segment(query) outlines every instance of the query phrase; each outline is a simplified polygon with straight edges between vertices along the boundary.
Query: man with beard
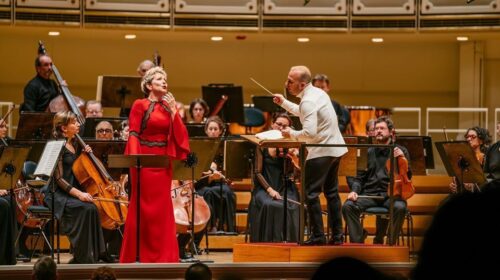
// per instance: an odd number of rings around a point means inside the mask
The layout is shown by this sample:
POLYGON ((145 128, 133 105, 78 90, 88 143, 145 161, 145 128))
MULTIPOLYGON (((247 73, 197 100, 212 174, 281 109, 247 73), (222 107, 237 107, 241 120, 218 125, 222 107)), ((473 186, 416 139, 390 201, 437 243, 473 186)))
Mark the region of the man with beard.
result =
MULTIPOLYGON (((368 165, 366 170, 358 174, 352 182, 352 188, 342 208, 343 215, 348 227, 350 240, 353 243, 364 243, 364 234, 360 220, 360 216, 363 211, 370 207, 384 207, 389 209, 390 205, 390 200, 387 192, 390 182, 389 172, 386 167, 386 163, 390 155, 390 148, 383 148, 373 147, 368 149, 368 165), (377 199, 366 197, 371 196, 381 197, 384 199, 377 199)), ((387 242, 389 244, 395 244, 401 230, 407 208, 406 201, 397 195, 394 199, 393 217, 391 218, 392 224, 392 231, 387 242)), ((394 130, 394 126, 392 120, 386 116, 382 116, 375 121, 375 143, 387 145, 392 143, 392 137, 394 130)), ((379 219, 377 223, 377 229, 374 244, 383 244, 385 233, 386 235, 388 223, 386 219, 379 219)), ((403 157, 409 160, 409 154, 405 147, 397 145, 394 149, 394 158, 403 157)), ((408 176, 411 180, 411 171, 408 169, 408 176)))
POLYGON ((47 55, 39 55, 35 61, 35 67, 37 74, 24 88, 24 102, 21 106, 20 111, 29 111, 42 112, 46 110, 51 100, 59 94, 58 84, 50 78, 53 72, 52 66, 53 68, 52 59, 47 55))

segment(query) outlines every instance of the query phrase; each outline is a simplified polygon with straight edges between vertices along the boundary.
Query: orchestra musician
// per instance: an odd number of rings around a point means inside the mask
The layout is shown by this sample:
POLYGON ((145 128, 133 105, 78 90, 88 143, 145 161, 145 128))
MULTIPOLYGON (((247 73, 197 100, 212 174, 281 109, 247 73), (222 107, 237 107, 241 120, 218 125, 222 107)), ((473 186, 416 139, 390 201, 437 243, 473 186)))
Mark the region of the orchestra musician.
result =
POLYGON ((205 100, 204 100, 200 98, 196 98, 190 103, 189 110, 189 114, 191 118, 190 123, 205 123, 207 119, 206 119, 209 114, 209 107, 205 100))
MULTIPOLYGON (((301 99, 300 106, 288 100, 281 94, 274 94, 274 102, 293 115, 299 116, 303 127, 303 130, 294 130, 289 127, 281 129, 282 135, 288 138, 297 138, 309 144, 345 144, 339 129, 337 117, 328 95, 322 90, 313 86, 311 82, 311 72, 306 66, 295 66, 290 69, 285 85, 287 92, 301 99)), ((347 151, 347 147, 307 147, 308 153, 305 164, 305 183, 307 208, 312 232, 310 239, 304 242, 305 245, 322 245, 327 243, 324 232, 321 207, 318 195, 323 191, 327 200, 329 219, 333 233, 332 237, 329 243, 333 245, 339 245, 343 243, 343 234, 340 197, 338 191, 338 170, 341 158, 347 151)))
MULTIPOLYGON (((368 165, 366 170, 358 174, 351 183, 351 190, 342 208, 343 215, 348 228, 351 243, 363 243, 366 236, 360 221, 360 216, 363 211, 370 207, 382 207, 389 208, 390 200, 387 191, 390 181, 389 172, 387 171, 386 164, 390 154, 390 148, 380 148, 372 147, 368 149, 368 165), (374 196, 383 197, 383 199, 376 199, 365 196, 374 196)), ((392 240, 387 240, 387 244, 395 244, 394 240, 397 240, 403 223, 407 207, 407 202, 400 197, 396 196, 394 202, 394 210, 392 220, 392 240)), ((391 119, 386 116, 381 116, 375 122, 375 143, 387 145, 392 143, 392 137, 394 129, 394 125, 391 119)), ((376 228, 377 228, 374 244, 383 244, 384 238, 386 234, 388 225, 386 219, 378 219, 376 228)), ((397 144, 394 150, 394 158, 403 157, 409 160, 409 154, 406 148, 397 144)), ((409 168, 407 176, 411 179, 411 172, 409 168)))
MULTIPOLYGON (((8 191, 4 189, 0 189, 0 265, 12 265, 16 264, 16 253, 14 243, 15 239, 16 223, 12 212, 11 197, 8 191)), ((0 119, 0 146, 7 146, 7 129, 8 129, 6 120, 0 119)))
MULTIPOLYGON (((148 154, 165 155, 172 159, 186 159, 190 151, 187 130, 177 112, 175 99, 173 95, 168 92, 167 73, 160 67, 154 67, 147 71, 142 80, 141 87, 147 98, 136 100, 132 106, 129 118, 130 131, 125 153, 129 155, 140 154, 148 154)), ((140 176, 140 197, 141 201, 140 218, 140 260, 147 263, 160 262, 179 262, 178 246, 176 238, 176 229, 170 189, 172 178, 172 162, 166 168, 142 168, 140 176)), ((136 206, 137 172, 135 168, 130 168, 132 191, 120 257, 120 262, 125 263, 135 262, 136 258, 137 227, 136 206)))
MULTIPOLYGON (((464 135, 464 137, 471 147, 475 154, 476 158, 483 168, 485 161, 485 155, 491 142, 491 137, 487 129, 475 126, 468 129, 464 135)), ((464 191, 473 192, 480 189, 478 185, 474 183, 463 183, 464 191)), ((451 193, 457 193, 457 181, 454 176, 452 181, 449 185, 451 193)))
POLYGON ((103 111, 101 102, 100 102, 96 100, 90 100, 86 102, 85 109, 85 117, 88 118, 99 118, 103 117, 103 111))
POLYGON ((95 130, 95 138, 98 140, 113 140, 114 132, 112 124, 108 121, 101 121, 96 125, 95 130))
MULTIPOLYGON (((341 133, 344 133, 349 125, 350 121, 350 117, 349 112, 346 108, 332 98, 331 101, 337 116, 339 129, 340 129, 341 133)), ((330 89, 330 81, 328 77, 324 74, 316 74, 312 80, 312 85, 321 89, 329 95, 330 89)))
MULTIPOLYGON (((55 216, 61 223, 61 229, 62 233, 68 236, 73 249, 73 257, 68 263, 96 263, 101 259, 107 262, 111 262, 105 248, 99 213, 96 206, 93 202, 93 197, 83 189, 73 174, 73 164, 81 152, 92 152, 91 148, 87 145, 79 150, 75 143, 75 136, 79 133, 80 125, 75 114, 69 111, 55 113, 53 124, 53 136, 57 139, 64 139, 67 141, 65 145, 60 159, 54 172, 54 178, 56 185, 54 196, 54 212, 55 216)), ((52 195, 48 194, 48 190, 45 190, 45 203, 52 209, 52 195)))
POLYGON ((148 70, 154 67, 155 67, 155 65, 153 61, 149 60, 143 60, 139 65, 137 69, 137 73, 141 76, 139 77, 144 77, 144 76, 148 70))
POLYGON ((56 82, 50 78, 53 72, 52 65, 52 60, 50 56, 46 55, 39 55, 35 60, 35 68, 38 75, 28 82, 24 89, 24 101, 19 111, 34 111, 41 112, 46 111, 51 100, 59 94, 59 88, 56 82))
MULTIPOLYGON (((295 201, 299 201, 299 195, 295 184, 291 179, 285 185, 283 181, 283 172, 293 173, 293 166, 290 162, 287 166, 289 170, 284 171, 285 161, 289 161, 288 157, 290 153, 298 152, 297 149, 269 148, 262 148, 256 150, 254 188, 252 194, 251 204, 249 207, 250 229, 250 242, 276 242, 283 241, 283 204, 282 197, 286 186, 287 198, 295 201)), ((298 236, 299 206, 288 202, 287 216, 289 219, 287 222, 287 241, 298 241, 298 236)), ((285 113, 279 113, 274 115, 272 120, 271 129, 278 130, 289 127, 292 123, 290 117, 285 113)))

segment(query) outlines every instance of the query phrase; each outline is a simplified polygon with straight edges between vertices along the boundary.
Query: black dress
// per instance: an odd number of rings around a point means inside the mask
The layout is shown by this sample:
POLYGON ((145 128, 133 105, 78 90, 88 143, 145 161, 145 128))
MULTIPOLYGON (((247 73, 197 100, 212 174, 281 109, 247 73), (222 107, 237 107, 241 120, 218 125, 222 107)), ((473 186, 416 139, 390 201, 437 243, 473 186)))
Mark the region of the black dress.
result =
MULTIPOLYGON (((61 223, 61 229, 62 233, 67 235, 73 248, 73 259, 74 263, 94 263, 98 262, 100 256, 102 256, 106 253, 104 242, 100 218, 97 208, 94 203, 84 202, 70 195, 69 191, 71 187, 75 187, 82 191, 81 187, 74 176, 72 169, 73 164, 78 156, 64 147, 58 167, 55 172, 55 178, 57 185, 54 195, 55 212, 55 216, 61 223)), ((52 195, 49 193, 45 195, 45 201, 49 208, 52 208, 52 195)))
MULTIPOLYGON (((16 222, 13 215, 13 210, 11 202, 11 197, 9 193, 8 195, 0 197, 0 265, 12 265, 16 264, 15 248, 14 244, 16 232, 16 222)), ((8 144, 7 143, 8 139, 0 139, 5 141, 0 141, 0 147, 8 144)))
MULTIPOLYGON (((257 150, 256 161, 256 178, 254 178, 254 188, 252 194, 252 198, 249 209, 250 229, 250 242, 278 242, 283 241, 283 205, 283 200, 275 200, 267 193, 265 184, 262 179, 283 197, 284 193, 283 175, 284 157, 272 157, 267 149, 262 150, 257 150), (259 174, 263 176, 259 179, 259 174)), ((299 209, 298 205, 291 203, 287 203, 287 241, 298 241, 299 214, 299 209)), ((299 197, 295 184, 290 180, 287 184, 287 198, 298 201, 299 197)))

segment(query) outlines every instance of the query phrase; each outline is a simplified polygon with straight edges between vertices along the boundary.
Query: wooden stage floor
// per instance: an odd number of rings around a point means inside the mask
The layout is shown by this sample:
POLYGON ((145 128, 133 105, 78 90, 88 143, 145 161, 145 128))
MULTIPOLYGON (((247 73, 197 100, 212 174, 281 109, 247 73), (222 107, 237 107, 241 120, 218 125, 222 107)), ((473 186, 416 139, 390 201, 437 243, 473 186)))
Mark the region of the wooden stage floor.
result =
MULTIPOLYGON (((396 274, 407 277, 414 265, 414 261, 410 260, 407 247, 389 246, 354 245, 345 244, 341 246, 298 246, 294 244, 246 244, 236 244, 234 252, 220 252, 212 251, 208 254, 196 256, 198 260, 205 262, 211 269, 215 279, 225 273, 234 273, 245 276, 245 279, 309 279, 322 261, 342 255, 355 257, 365 260, 378 269, 387 273, 396 274)), ((72 255, 62 252, 58 267, 59 279, 68 279, 73 280, 90 278, 92 271, 98 267, 106 265, 114 268, 119 279, 183 279, 185 270, 192 263, 154 264, 137 263, 129 264, 67 264, 72 255)), ((16 266, 0 266, 0 279, 29 279, 35 259, 28 263, 19 262, 16 266)))

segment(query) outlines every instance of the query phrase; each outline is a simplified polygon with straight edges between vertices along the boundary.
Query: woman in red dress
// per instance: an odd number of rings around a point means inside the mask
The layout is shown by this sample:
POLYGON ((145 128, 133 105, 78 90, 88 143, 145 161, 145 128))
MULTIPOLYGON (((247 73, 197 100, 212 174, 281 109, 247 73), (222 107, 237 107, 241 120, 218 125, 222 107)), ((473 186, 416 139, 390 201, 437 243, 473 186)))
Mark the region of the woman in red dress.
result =
MULTIPOLYGON (((165 155, 172 159, 185 159, 190 150, 187 131, 182 120, 177 112, 175 99, 172 94, 168 92, 168 86, 166 81, 167 75, 161 67, 154 67, 146 72, 141 83, 141 87, 147 98, 136 100, 132 106, 129 118, 130 131, 125 153, 129 155, 138 154, 148 154, 165 155)), ((171 161, 166 168, 141 168, 140 185, 140 261, 146 263, 175 262, 179 261, 175 222, 170 191, 172 176, 171 161)), ((130 168, 132 191, 120 258, 120 262, 125 263, 136 261, 136 240, 137 220, 136 213, 137 209, 136 200, 136 168, 130 168)))

